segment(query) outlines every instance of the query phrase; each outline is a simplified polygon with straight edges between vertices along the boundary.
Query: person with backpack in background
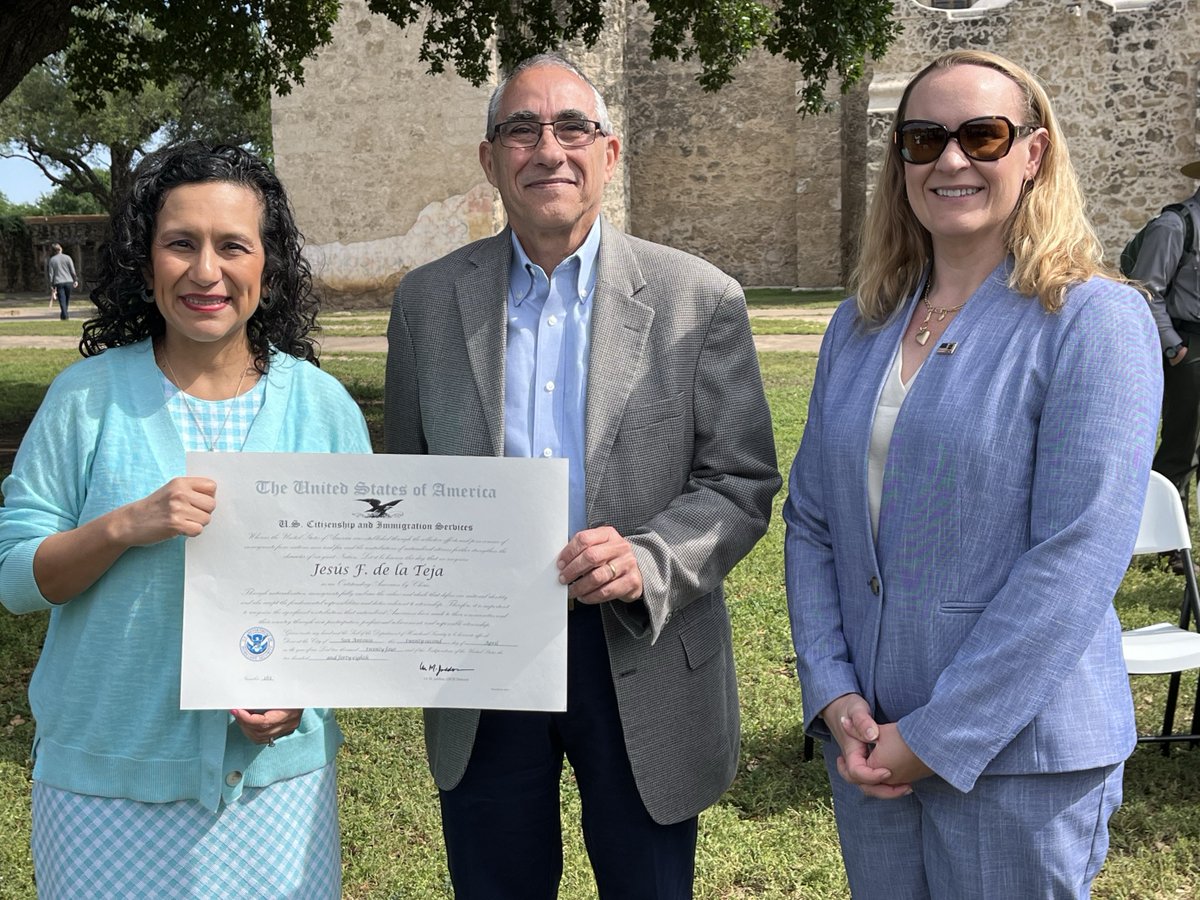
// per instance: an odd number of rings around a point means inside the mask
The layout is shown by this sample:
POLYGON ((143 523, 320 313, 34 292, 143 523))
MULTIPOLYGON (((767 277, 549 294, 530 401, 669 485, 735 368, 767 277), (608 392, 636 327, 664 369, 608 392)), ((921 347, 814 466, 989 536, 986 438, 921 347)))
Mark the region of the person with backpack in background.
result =
MULTIPOLYGON (((1181 203, 1169 204, 1130 241, 1121 257, 1121 272, 1144 287, 1158 330, 1164 358, 1164 385, 1160 444, 1151 467, 1171 480, 1180 492, 1186 512, 1189 507, 1190 483, 1196 476, 1200 443, 1200 255, 1197 251, 1197 224, 1200 220, 1200 190, 1181 203)), ((1200 179, 1200 159, 1180 167, 1185 178, 1200 179)), ((1176 552, 1169 555, 1171 570, 1183 574, 1183 558, 1176 552)))

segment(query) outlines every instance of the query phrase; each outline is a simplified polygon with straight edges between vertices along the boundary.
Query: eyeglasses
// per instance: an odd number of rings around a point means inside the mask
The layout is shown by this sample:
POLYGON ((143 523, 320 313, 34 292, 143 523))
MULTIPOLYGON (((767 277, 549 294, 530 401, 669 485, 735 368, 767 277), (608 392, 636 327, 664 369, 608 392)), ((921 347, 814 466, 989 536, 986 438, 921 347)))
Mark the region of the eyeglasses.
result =
POLYGON ((503 122, 496 126, 493 140, 498 140, 502 146, 517 149, 532 149, 540 143, 544 128, 550 127, 562 148, 577 148, 590 145, 595 142, 598 135, 604 135, 599 122, 583 119, 572 119, 543 122, 532 120, 516 120, 503 122))
POLYGON ((966 120, 953 133, 939 123, 922 120, 908 120, 899 124, 893 134, 893 141, 902 160, 911 164, 927 164, 935 161, 940 157, 951 138, 955 139, 966 156, 977 161, 996 161, 1008 155, 1016 138, 1034 133, 1040 126, 1033 125, 1016 125, 1004 116, 988 116, 966 120))

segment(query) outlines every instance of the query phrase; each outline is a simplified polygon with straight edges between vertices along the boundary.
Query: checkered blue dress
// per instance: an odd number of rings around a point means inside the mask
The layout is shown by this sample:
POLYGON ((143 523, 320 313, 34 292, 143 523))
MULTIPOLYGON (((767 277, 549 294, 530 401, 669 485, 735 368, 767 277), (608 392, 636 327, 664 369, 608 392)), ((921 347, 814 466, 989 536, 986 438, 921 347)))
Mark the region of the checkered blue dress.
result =
POLYGON ((213 813, 194 800, 154 803, 74 794, 35 781, 32 798, 32 847, 38 895, 41 900, 131 900, 148 897, 157 900, 284 900, 337 900, 341 895, 341 864, 334 763, 316 771, 260 788, 246 787, 238 799, 213 813))
POLYGON ((226 400, 210 401, 187 396, 163 374, 161 380, 168 409, 182 439, 186 451, 208 451, 234 452, 241 449, 254 419, 263 403, 267 378, 261 377, 252 389, 238 396, 226 400))
MULTIPOLYGON (((193 800, 153 803, 78 794, 35 782, 32 797, 32 847, 38 895, 41 900, 107 900, 202 898, 273 900, 335 900, 341 896, 341 863, 334 763, 321 769, 260 788, 246 787, 238 798, 214 813, 193 800)), ((184 400, 182 393, 163 376, 164 397, 187 450, 239 450, 265 397, 265 377, 250 391, 226 401, 184 400)))

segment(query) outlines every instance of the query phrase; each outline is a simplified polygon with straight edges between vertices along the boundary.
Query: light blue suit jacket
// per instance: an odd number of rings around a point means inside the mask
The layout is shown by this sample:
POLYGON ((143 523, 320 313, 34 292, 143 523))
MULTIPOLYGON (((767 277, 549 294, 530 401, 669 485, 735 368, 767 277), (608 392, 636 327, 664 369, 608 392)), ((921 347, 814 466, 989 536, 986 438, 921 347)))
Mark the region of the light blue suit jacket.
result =
POLYGON ((1118 762, 1131 752, 1135 739, 1131 698, 1112 599, 1127 567, 1137 531, 1154 446, 1162 382, 1157 336, 1144 299, 1130 287, 1099 278, 1070 289, 1063 310, 1054 314, 1007 287, 1008 261, 989 276, 946 330, 941 342, 956 344, 953 354, 934 351, 912 383, 897 420, 886 464, 877 541, 873 541, 866 489, 869 436, 881 386, 912 311, 911 300, 880 330, 867 331, 849 300, 835 314, 823 343, 805 431, 791 474, 785 510, 788 599, 808 730, 826 738, 819 710, 843 693, 862 693, 882 721, 896 722, 908 746, 939 775, 964 792, 983 774, 1075 771, 1118 762))

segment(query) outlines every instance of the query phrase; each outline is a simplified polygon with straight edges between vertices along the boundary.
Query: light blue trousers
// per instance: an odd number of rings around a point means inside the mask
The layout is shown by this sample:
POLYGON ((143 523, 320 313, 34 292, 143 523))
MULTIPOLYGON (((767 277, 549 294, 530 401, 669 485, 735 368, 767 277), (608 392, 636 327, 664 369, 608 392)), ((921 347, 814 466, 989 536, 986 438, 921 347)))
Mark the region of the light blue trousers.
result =
POLYGON ((1108 851, 1108 820, 1121 803, 1123 764, 1070 773, 983 776, 970 792, 963 794, 935 775, 919 782, 911 795, 893 801, 867 798, 857 786, 846 783, 836 771, 837 744, 829 741, 824 745, 843 857, 853 900, 1085 900, 1108 851))

